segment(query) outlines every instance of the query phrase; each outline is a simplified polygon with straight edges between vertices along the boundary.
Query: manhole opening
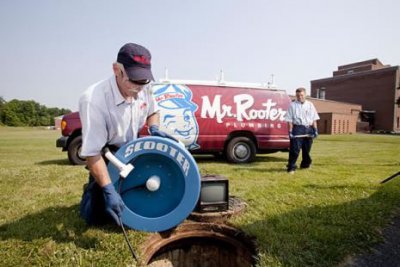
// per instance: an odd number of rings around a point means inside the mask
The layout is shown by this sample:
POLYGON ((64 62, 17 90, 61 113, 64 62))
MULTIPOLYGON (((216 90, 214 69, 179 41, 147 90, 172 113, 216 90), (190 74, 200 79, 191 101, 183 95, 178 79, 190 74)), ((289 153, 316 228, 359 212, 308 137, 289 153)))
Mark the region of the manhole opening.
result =
POLYGON ((241 231, 234 228, 219 224, 201 223, 185 223, 168 234, 159 235, 148 242, 144 255, 147 258, 144 265, 155 267, 213 267, 218 266, 243 267, 252 266, 255 264, 256 248, 255 241, 241 231))

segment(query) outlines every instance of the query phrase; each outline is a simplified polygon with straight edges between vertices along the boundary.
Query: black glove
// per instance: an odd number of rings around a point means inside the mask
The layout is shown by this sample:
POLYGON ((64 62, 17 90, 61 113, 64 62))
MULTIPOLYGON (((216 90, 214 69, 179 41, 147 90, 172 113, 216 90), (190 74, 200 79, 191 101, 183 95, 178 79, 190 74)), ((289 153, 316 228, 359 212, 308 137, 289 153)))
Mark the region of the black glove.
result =
POLYGON ((314 129, 313 132, 313 136, 311 137, 316 138, 317 138, 318 134, 318 132, 317 128, 312 128, 314 129))
POLYGON ((113 184, 111 183, 102 188, 105 201, 105 206, 106 210, 111 216, 117 224, 119 227, 120 225, 120 218, 122 214, 122 210, 124 209, 124 204, 121 198, 121 197, 116 191, 113 184))
POLYGON ((149 127, 149 131, 152 136, 157 136, 165 138, 168 138, 176 142, 178 142, 178 140, 172 136, 167 133, 163 131, 159 130, 159 126, 157 125, 152 125, 149 127))

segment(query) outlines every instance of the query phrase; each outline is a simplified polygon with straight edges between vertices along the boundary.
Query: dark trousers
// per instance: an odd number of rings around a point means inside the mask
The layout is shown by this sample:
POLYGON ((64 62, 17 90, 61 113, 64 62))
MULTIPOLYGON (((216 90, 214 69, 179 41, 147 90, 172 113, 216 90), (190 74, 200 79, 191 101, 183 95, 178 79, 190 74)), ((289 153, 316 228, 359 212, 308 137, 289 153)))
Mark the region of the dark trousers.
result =
POLYGON ((98 185, 94 178, 90 174, 88 183, 85 187, 80 204, 80 216, 85 220, 88 225, 102 225, 107 224, 113 222, 112 217, 106 212, 105 207, 105 202, 102 188, 98 185))
MULTIPOLYGON (((312 161, 310 154, 311 149, 313 141, 313 138, 309 137, 302 137, 300 138, 292 138, 290 141, 290 147, 288 163, 287 167, 288 171, 294 170, 297 168, 296 163, 301 149, 302 153, 302 160, 300 166, 302 168, 307 168, 311 165, 312 161)), ((297 126, 297 125, 293 127, 292 133, 294 136, 308 134, 313 135, 313 127, 297 126)))
MULTIPOLYGON (((110 215, 106 212, 105 207, 105 202, 102 188, 98 185, 93 176, 89 174, 89 179, 88 183, 84 186, 84 190, 80 204, 80 216, 85 220, 87 224, 92 225, 103 225, 114 221, 110 215)), ((113 154, 120 148, 114 145, 106 145, 113 154)), ((103 154, 103 158, 106 164, 108 164, 108 160, 103 154)))

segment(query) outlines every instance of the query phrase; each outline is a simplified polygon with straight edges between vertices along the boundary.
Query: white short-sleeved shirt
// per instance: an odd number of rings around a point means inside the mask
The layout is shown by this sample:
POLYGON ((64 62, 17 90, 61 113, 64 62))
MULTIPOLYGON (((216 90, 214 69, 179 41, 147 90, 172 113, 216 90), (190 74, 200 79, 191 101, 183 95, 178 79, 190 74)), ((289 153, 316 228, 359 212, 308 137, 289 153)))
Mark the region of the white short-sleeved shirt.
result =
POLYGON ((314 121, 319 120, 320 118, 313 104, 309 101, 305 100, 304 104, 299 101, 296 100, 292 102, 291 103, 285 118, 287 122, 291 122, 295 125, 299 125, 308 126, 312 125, 314 121))
POLYGON ((115 76, 113 76, 108 79, 99 82, 91 86, 84 92, 79 101, 79 112, 82 125, 82 148, 80 154, 85 157, 99 155, 102 149, 106 144, 110 144, 120 146, 132 140, 136 139, 140 130, 144 125, 149 116, 158 111, 154 98, 151 92, 151 87, 147 86, 140 91, 137 98, 131 103, 126 102, 118 89, 115 76))

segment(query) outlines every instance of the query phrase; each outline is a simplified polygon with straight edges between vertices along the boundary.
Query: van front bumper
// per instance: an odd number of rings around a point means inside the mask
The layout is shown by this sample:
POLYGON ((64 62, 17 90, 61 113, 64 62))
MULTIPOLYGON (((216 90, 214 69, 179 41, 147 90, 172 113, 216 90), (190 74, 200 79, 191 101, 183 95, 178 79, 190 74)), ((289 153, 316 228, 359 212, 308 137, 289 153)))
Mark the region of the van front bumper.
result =
POLYGON ((63 150, 64 152, 67 148, 68 141, 68 137, 64 136, 61 137, 56 140, 56 147, 60 147, 64 149, 63 150))

